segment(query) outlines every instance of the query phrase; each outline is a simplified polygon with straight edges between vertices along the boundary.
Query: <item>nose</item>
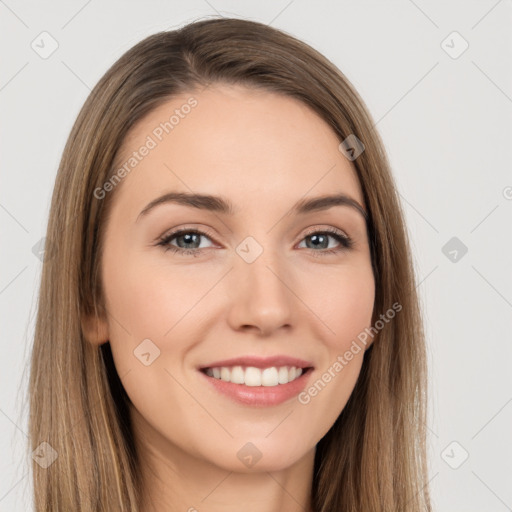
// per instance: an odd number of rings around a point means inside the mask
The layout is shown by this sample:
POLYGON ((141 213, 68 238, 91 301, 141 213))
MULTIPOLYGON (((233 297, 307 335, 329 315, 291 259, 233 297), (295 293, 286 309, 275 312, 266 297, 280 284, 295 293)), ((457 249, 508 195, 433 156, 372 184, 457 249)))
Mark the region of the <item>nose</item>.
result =
POLYGON ((241 259, 235 262, 235 266, 230 276, 229 290, 230 308, 228 319, 230 326, 235 330, 256 330, 263 336, 267 336, 282 328, 290 328, 292 324, 293 305, 295 300, 290 276, 278 261, 265 252, 255 261, 249 264, 241 259))

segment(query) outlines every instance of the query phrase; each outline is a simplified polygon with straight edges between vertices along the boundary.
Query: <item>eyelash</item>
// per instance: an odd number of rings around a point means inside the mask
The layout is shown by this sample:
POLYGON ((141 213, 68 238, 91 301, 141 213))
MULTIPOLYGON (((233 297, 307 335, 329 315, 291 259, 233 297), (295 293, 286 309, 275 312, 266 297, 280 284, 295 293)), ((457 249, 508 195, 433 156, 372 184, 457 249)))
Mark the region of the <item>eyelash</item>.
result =
MULTIPOLYGON (((211 239, 213 238, 209 232, 195 229, 182 229, 170 233, 161 237, 156 245, 163 247, 165 252, 169 250, 180 255, 197 257, 201 255, 204 249, 185 249, 174 246, 170 244, 170 241, 176 237, 183 234, 197 234, 211 239)), ((332 249, 326 249, 318 251, 313 249, 309 249, 314 255, 314 257, 321 257, 352 249, 353 245, 353 240, 349 237, 338 230, 333 228, 328 228, 321 230, 312 230, 306 233, 301 241, 306 238, 314 234, 327 234, 337 240, 342 246, 332 249)))

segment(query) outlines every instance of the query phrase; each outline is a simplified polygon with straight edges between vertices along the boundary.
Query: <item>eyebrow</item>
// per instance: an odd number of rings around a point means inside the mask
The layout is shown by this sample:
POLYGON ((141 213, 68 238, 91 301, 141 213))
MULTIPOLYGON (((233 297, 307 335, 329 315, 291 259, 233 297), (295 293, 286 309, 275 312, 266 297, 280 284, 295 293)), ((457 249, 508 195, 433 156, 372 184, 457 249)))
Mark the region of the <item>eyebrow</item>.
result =
MULTIPOLYGON (((136 222, 142 217, 148 214, 151 210, 160 205, 168 203, 180 204, 186 206, 219 213, 232 216, 237 212, 229 200, 220 196, 205 194, 177 192, 169 192, 151 201, 138 215, 136 222)), ((344 206, 352 208, 361 214, 367 222, 368 214, 360 204, 353 198, 345 194, 325 195, 313 198, 307 198, 299 200, 291 209, 291 213, 298 214, 304 214, 328 209, 337 206, 344 206)))

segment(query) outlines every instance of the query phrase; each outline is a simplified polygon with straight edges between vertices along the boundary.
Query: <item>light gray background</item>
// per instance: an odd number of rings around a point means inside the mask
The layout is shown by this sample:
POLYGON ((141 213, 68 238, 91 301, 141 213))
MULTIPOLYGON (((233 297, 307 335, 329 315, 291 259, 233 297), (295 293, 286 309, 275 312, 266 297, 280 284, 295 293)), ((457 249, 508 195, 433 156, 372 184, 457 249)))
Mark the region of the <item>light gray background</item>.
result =
POLYGON ((430 478, 435 510, 442 512, 512 511, 512 383, 510 366, 512 362, 512 229, 512 173, 510 168, 512 145, 512 6, 510 0, 431 2, 417 0, 371 1, 220 1, 57 1, 47 2, 0 0, 1 74, 0 78, 1 138, 2 142, 0 204, 1 240, 0 309, 2 316, 0 371, 0 511, 5 512, 32 511, 29 463, 25 456, 27 410, 23 405, 41 264, 31 249, 44 236, 52 188, 62 149, 77 114, 90 90, 112 63, 139 40, 157 31, 176 28, 199 17, 218 14, 259 20, 291 33, 320 50, 346 74, 364 98, 384 139, 405 209, 414 252, 428 338, 431 390, 429 423, 430 478), (44 60, 30 46, 46 30, 58 43, 58 50, 44 60), (469 249, 453 263, 441 250, 453 236, 469 249), (449 56, 463 47, 451 32, 458 31, 470 47, 456 59, 449 56), (456 469, 466 454, 470 457, 456 469))

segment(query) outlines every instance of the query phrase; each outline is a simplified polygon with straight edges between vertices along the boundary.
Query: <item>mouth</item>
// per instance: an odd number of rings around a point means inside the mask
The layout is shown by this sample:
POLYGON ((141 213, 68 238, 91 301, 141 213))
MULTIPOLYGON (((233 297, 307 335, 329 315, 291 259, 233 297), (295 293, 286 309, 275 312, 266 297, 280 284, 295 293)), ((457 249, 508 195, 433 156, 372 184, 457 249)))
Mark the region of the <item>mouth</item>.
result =
POLYGON ((314 367, 278 366, 274 366, 262 368, 251 366, 236 365, 231 367, 227 366, 206 367, 200 370, 209 377, 226 382, 242 385, 249 387, 257 387, 261 386, 268 387, 273 387, 287 384, 293 382, 303 374, 311 371, 314 367))
POLYGON ((299 394, 304 388, 315 367, 310 362, 285 356, 279 356, 270 358, 246 357, 235 359, 220 361, 198 368, 201 374, 205 376, 209 385, 221 394, 241 404, 262 407, 277 405, 289 400, 299 394))

